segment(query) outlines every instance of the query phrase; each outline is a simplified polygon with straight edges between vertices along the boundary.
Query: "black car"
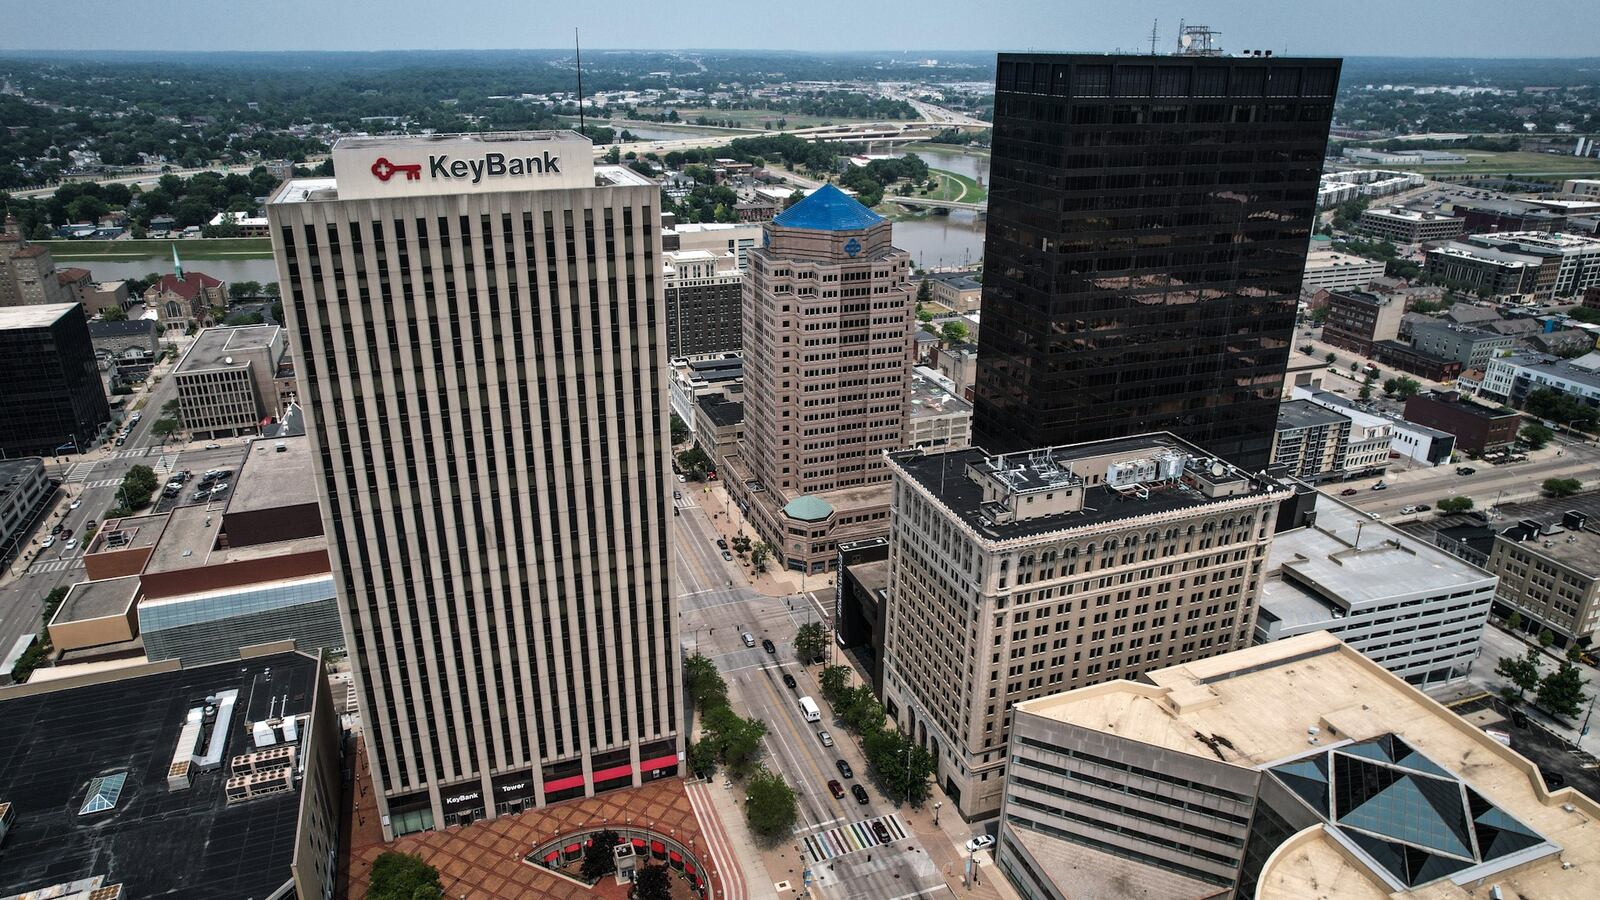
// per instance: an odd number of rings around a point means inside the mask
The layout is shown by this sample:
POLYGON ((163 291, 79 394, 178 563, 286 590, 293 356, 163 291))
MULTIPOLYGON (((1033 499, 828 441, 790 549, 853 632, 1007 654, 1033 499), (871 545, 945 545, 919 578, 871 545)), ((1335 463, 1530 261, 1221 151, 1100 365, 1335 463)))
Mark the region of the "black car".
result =
POLYGON ((763 648, 768 654, 776 654, 776 645, 769 639, 763 639, 762 644, 763 648))
POLYGON ((1475 473, 1475 468, 1463 466, 1457 468, 1457 474, 1461 476, 1469 476, 1475 473))
POLYGON ((861 784, 852 784, 851 791, 859 805, 866 805, 869 801, 869 797, 867 792, 861 784))
POLYGON ((726 540, 722 538, 718 538, 716 541, 716 545, 723 550, 728 550, 729 546, 726 540))
POLYGON ((1428 504, 1422 503, 1424 504, 1417 504, 1415 509, 1419 512, 1425 512, 1431 510, 1431 506, 1428 504))
POLYGON ((836 761, 836 766, 842 777, 848 780, 853 778, 853 769, 847 761, 841 759, 836 761))
POLYGON ((892 838, 884 822, 881 819, 872 821, 871 828, 874 834, 881 844, 887 844, 891 842, 892 838))
POLYGON ((785 686, 790 689, 797 689, 797 683, 794 677, 788 673, 783 673, 782 680, 785 686))
POLYGON ((56 524, 51 531, 51 535, 58 535, 64 530, 64 525, 60 524, 56 524))

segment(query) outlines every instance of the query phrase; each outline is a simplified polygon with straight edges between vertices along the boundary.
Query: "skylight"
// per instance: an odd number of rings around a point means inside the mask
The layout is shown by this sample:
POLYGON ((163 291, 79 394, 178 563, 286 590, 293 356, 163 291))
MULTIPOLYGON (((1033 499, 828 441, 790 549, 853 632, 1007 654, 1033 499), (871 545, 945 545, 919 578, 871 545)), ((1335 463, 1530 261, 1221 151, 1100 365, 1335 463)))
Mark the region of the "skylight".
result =
POLYGON ((126 771, 91 779, 86 798, 79 812, 79 816, 108 811, 116 807, 123 789, 127 776, 126 771))

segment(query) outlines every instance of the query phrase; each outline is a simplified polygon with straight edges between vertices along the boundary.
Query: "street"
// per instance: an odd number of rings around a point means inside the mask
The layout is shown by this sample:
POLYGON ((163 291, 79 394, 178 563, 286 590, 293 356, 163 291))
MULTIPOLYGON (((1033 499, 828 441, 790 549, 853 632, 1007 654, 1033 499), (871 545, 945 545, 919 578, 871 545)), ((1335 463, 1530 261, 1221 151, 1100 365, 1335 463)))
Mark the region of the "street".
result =
MULTIPOLYGON (((867 765, 852 735, 835 722, 812 672, 794 659, 792 641, 797 629, 808 621, 826 621, 825 609, 812 592, 785 597, 765 596, 748 587, 739 563, 723 561, 709 517, 717 512, 696 505, 697 485, 685 485, 674 527, 680 587, 681 638, 686 654, 700 652, 713 659, 728 684, 730 701, 737 713, 766 723, 767 766, 784 777, 797 794, 798 820, 794 837, 760 854, 773 880, 802 884, 809 868, 816 894, 848 900, 870 900, 942 891, 945 883, 938 866, 906 820, 906 809, 882 797, 868 777, 867 765), (896 840, 889 845, 863 846, 859 824, 881 817, 896 840), (860 806, 850 795, 835 800, 826 786, 830 779, 863 784, 869 791, 869 803, 860 806), (824 712, 822 723, 805 723, 796 701, 804 694, 813 697, 824 712), (843 779, 835 765, 842 758, 854 769, 854 782, 843 779), (817 733, 826 728, 836 745, 824 748, 817 733), (759 644, 763 637, 774 641, 777 653, 768 655, 759 644), (758 642, 756 647, 745 647, 740 632, 749 631, 758 642), (785 671, 797 680, 796 691, 782 685, 785 671)), ((725 789, 723 776, 718 775, 714 789, 725 789)))
MULTIPOLYGON (((1495 672, 1496 667, 1503 658, 1521 658, 1526 652, 1527 644, 1512 634, 1490 623, 1484 629, 1478 657, 1472 663, 1469 675, 1471 681, 1494 692, 1510 684, 1495 672)), ((1578 743, 1581 748, 1600 757, 1600 728, 1592 724, 1587 735, 1580 737, 1578 733, 1583 723, 1583 716, 1579 715, 1575 728, 1556 721, 1528 707, 1529 715, 1565 741, 1578 743)), ((1600 692, 1600 672, 1591 666, 1579 665, 1578 669, 1584 681, 1584 693, 1593 700, 1600 692)), ((1545 652, 1541 660, 1541 673, 1547 675, 1555 671, 1563 657, 1561 651, 1553 649, 1545 652)))
POLYGON ((1544 450, 1537 452, 1526 462, 1495 465, 1480 461, 1463 461, 1460 465, 1473 469, 1475 473, 1465 476, 1456 474, 1459 465, 1446 464, 1431 468, 1407 468, 1390 471, 1381 478, 1370 477, 1349 482, 1324 484, 1321 489, 1333 493, 1353 488, 1359 493, 1342 499, 1366 512, 1376 512, 1386 521, 1405 520, 1398 511, 1407 506, 1426 504, 1435 507, 1440 499, 1464 495, 1473 499, 1476 509, 1486 510, 1497 504, 1533 499, 1541 496, 1541 483, 1548 478, 1577 478, 1592 488, 1596 472, 1600 470, 1600 447, 1559 438, 1544 450), (1381 479, 1389 486, 1384 491, 1373 491, 1370 487, 1381 479))

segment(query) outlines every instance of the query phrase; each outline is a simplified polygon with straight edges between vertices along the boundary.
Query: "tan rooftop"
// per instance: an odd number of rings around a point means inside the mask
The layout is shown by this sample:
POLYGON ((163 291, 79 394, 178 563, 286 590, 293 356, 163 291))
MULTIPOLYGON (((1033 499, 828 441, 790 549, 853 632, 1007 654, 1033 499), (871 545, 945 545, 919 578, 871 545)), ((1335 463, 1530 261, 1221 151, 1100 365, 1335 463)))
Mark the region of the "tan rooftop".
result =
POLYGON ((104 580, 80 582, 72 586, 50 623, 57 625, 126 615, 140 592, 140 580, 136 575, 104 580))
POLYGON ((123 517, 119 519, 109 519, 103 522, 87 552, 91 553, 113 552, 146 548, 155 545, 165 527, 170 513, 155 514, 123 517), (120 534, 120 539, 112 536, 120 534))
MULTIPOLYGON (((1115 681, 1021 703, 1018 710, 1174 751, 1254 769, 1315 751, 1307 736, 1316 726, 1323 747, 1395 734, 1437 764, 1459 776, 1482 795, 1560 848, 1559 852, 1493 874, 1479 890, 1443 879, 1399 895, 1437 900, 1487 896, 1487 882, 1498 883, 1503 900, 1546 900, 1550 898, 1594 896, 1593 883, 1600 872, 1600 804, 1571 788, 1548 792, 1535 765, 1325 632, 1316 632, 1148 673, 1151 684, 1115 681)), ((1379 878, 1353 859, 1319 823, 1278 849, 1262 873, 1260 900, 1391 896, 1379 878)))
POLYGON ((250 445, 225 504, 227 513, 245 512, 318 502, 313 454, 307 436, 301 435, 283 438, 254 440, 250 445))

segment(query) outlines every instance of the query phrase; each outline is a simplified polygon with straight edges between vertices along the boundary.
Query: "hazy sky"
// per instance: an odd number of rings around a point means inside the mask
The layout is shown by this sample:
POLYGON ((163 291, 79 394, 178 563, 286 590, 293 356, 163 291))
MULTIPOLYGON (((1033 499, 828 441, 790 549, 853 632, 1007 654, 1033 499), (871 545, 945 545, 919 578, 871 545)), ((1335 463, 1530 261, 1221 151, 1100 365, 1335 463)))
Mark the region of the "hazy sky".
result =
POLYGON ((1267 48, 1299 54, 1480 57, 1600 55, 1597 0, 1345 0, 1336 3, 1311 0, 1144 0, 819 0, 744 2, 737 0, 303 0, 5 0, 0 49, 350 50, 565 47, 575 26, 582 28, 584 46, 596 48, 708 48, 851 50, 1096 50, 1148 48, 1152 19, 1160 19, 1161 48, 1172 46, 1180 17, 1219 29, 1225 50, 1267 48))

